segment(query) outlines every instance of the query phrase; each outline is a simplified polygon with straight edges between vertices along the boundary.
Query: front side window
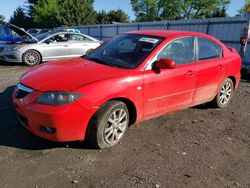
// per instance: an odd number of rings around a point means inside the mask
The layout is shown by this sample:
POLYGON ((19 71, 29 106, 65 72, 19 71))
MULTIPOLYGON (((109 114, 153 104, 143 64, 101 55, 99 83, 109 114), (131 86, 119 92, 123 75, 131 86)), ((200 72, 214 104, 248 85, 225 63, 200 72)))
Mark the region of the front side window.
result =
POLYGON ((157 61, 158 60, 162 58, 167 58, 171 59, 175 61, 176 65, 179 65, 188 63, 193 62, 195 58, 194 51, 194 38, 192 37, 186 37, 182 38, 176 39, 171 42, 165 47, 161 50, 157 57, 157 61))
POLYGON ((60 35, 56 35, 52 37, 51 36, 51 40, 55 42, 67 42, 68 41, 68 37, 67 34, 58 34, 60 35))
POLYGON ((222 57, 222 48, 216 43, 208 39, 204 38, 198 37, 198 60, 204 60, 209 59, 218 58, 222 57))
POLYGON ((152 51, 163 39, 164 38, 154 36, 150 36, 137 34, 125 34, 115 38, 110 41, 107 42, 98 48, 93 51, 85 57, 86 59, 105 64, 112 66, 115 66, 123 68, 130 68, 132 69, 138 66, 152 51))

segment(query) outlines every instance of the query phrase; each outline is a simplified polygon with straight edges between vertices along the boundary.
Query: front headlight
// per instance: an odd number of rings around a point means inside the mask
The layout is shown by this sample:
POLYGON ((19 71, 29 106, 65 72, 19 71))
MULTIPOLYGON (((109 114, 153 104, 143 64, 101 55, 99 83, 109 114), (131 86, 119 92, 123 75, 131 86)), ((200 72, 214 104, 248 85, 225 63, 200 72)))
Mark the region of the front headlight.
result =
POLYGON ((6 47, 4 50, 5 51, 9 52, 8 51, 18 50, 24 46, 23 44, 18 44, 20 45, 6 47))
POLYGON ((77 100, 83 95, 79 93, 67 92, 45 92, 38 97, 36 102, 43 104, 57 106, 64 105, 72 103, 77 100))
POLYGON ((23 44, 20 44, 16 45, 13 49, 13 50, 17 50, 23 47, 25 45, 23 44))

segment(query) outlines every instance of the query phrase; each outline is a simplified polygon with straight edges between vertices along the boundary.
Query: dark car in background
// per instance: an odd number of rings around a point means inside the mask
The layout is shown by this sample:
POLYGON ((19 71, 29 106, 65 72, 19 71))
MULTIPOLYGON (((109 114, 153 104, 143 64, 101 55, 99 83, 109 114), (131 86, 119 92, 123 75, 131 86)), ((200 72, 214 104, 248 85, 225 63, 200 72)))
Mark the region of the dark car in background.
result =
POLYGON ((28 29, 27 32, 28 33, 32 35, 32 36, 36 36, 50 31, 49 29, 45 29, 31 28, 32 29, 28 29))

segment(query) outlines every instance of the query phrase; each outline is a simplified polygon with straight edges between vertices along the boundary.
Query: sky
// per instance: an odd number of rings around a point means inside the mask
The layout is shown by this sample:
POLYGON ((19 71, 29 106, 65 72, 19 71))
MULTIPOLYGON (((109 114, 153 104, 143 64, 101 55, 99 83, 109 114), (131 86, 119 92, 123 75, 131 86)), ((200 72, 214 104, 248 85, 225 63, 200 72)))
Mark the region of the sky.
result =
MULTIPOLYGON (((94 7, 94 9, 98 11, 100 10, 104 10, 108 11, 113 9, 117 9, 119 8, 129 14, 130 18, 130 19, 134 19, 135 17, 130 4, 130 0, 95 0, 94 7)), ((5 16, 7 22, 10 18, 10 17, 18 6, 23 6, 27 0, 0 0, 0 14, 5 16)), ((227 11, 230 16, 234 16, 240 8, 244 5, 245 0, 231 0, 231 3, 227 11)))

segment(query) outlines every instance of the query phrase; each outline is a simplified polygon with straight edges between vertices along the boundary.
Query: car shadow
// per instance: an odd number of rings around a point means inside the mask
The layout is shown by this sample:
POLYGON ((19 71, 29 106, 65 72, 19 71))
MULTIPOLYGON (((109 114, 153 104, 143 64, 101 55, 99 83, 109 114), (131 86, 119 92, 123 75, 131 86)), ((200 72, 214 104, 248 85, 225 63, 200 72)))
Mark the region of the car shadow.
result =
POLYGON ((26 66, 22 63, 18 63, 10 62, 6 62, 2 60, 0 60, 0 66, 26 66))
POLYGON ((245 69, 241 71, 241 80, 242 82, 246 82, 249 83, 250 81, 250 75, 246 69, 245 69))
POLYGON ((58 148, 64 148, 66 147, 78 149, 96 149, 91 145, 86 142, 77 142, 61 143, 48 141, 35 136, 29 132, 21 125, 19 123, 17 119, 16 113, 12 104, 12 93, 15 87, 16 86, 10 86, 1 93, 0 94, 0 146, 5 146, 13 148, 25 149, 30 150, 38 150, 58 148))
POLYGON ((216 107, 210 102, 202 104, 196 106, 190 107, 193 109, 205 110, 210 109, 216 109, 216 107))

